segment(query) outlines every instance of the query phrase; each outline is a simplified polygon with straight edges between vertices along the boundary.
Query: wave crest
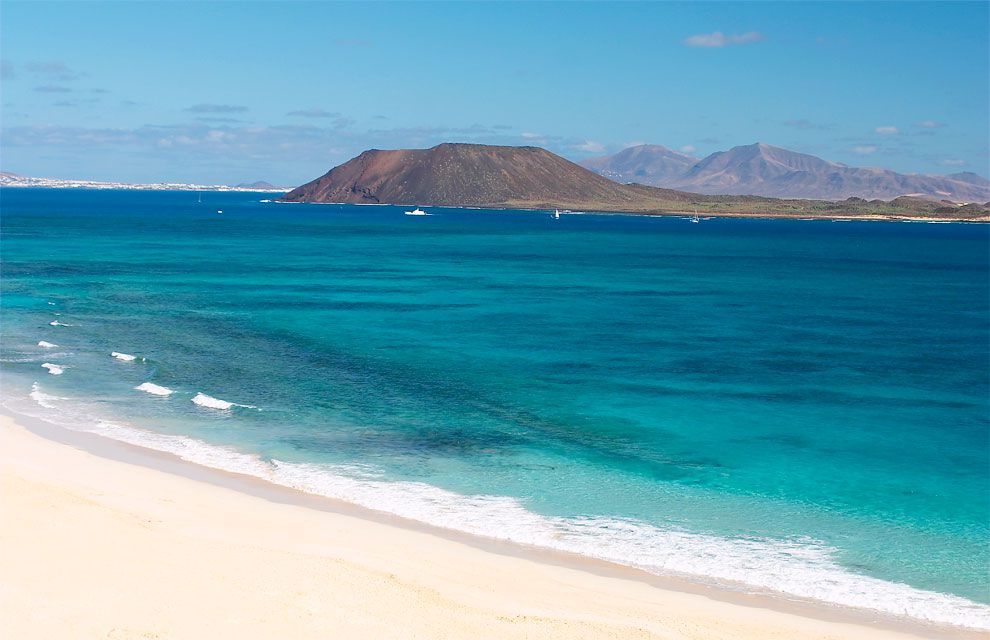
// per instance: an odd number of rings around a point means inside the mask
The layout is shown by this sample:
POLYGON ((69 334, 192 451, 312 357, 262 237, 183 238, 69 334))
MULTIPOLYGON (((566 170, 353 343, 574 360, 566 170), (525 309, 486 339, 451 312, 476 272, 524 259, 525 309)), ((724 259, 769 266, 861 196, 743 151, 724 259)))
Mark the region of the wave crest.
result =
POLYGON ((174 391, 166 387, 154 384, 155 383, 145 382, 133 388, 136 390, 143 391, 152 395, 165 396, 171 395, 174 391))
POLYGON ((233 407, 237 407, 253 409, 257 409, 256 406, 231 402, 212 397, 201 392, 199 392, 192 398, 192 402, 200 406, 221 410, 228 410, 233 407))

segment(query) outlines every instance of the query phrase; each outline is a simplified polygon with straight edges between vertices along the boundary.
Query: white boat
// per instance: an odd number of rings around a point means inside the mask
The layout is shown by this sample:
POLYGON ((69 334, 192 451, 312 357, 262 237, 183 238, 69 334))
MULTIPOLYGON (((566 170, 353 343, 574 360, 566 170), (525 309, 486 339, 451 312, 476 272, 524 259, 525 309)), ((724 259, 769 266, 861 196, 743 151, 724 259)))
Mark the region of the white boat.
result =
POLYGON ((555 219, 559 219, 560 217, 560 211, 556 209, 555 210, 552 216, 555 219))
POLYGON ((697 211, 695 209, 695 212, 693 218, 691 218, 691 222, 694 223, 699 223, 700 221, 697 211))
POLYGON ((416 216, 423 216, 430 215, 417 207, 411 211, 404 211, 405 215, 416 216))

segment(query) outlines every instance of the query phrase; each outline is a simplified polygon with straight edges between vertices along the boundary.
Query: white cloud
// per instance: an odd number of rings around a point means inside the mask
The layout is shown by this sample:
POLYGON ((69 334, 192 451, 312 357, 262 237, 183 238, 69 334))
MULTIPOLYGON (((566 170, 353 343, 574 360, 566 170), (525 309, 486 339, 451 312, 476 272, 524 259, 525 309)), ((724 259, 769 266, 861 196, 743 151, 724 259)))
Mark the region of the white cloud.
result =
POLYGON ((340 117, 341 114, 337 112, 331 112, 317 108, 312 108, 308 109, 296 110, 287 113, 288 116, 306 117, 313 118, 335 118, 340 117))
POLYGON ((604 145, 598 142, 587 140, 582 143, 574 145, 575 149, 586 152, 599 153, 604 151, 605 149, 604 145))
POLYGON ((856 146, 851 149, 852 152, 862 155, 867 155, 875 153, 877 150, 877 146, 867 145, 863 145, 859 146, 856 146))
POLYGON ((696 151, 696 147, 692 145, 685 145, 679 148, 682 153, 688 154, 692 153, 696 151))
POLYGON ((59 62, 29 62, 23 66, 28 71, 34 74, 56 79, 62 81, 70 81, 75 80, 84 75, 71 69, 63 63, 59 62))
POLYGON ((625 143, 622 148, 627 148, 645 145, 646 144, 648 144, 644 141, 636 140, 638 141, 633 141, 625 143))
POLYGON ((35 92, 48 93, 66 93, 73 92, 71 88, 59 85, 42 85, 34 88, 35 92))
POLYGON ((923 128, 930 129, 940 128, 946 125, 933 120, 924 120, 917 123, 916 122, 916 126, 923 128))
POLYGON ((875 133, 882 135, 894 135, 900 133, 896 126, 886 125, 888 126, 879 126, 874 129, 875 133))
POLYGON ((524 132, 519 135, 525 139, 530 140, 541 139, 545 137, 541 134, 529 132, 524 132))
POLYGON ((737 34, 725 34, 719 31, 708 34, 700 34, 688 37, 682 41, 684 45, 692 47, 720 48, 730 45, 738 45, 754 43, 762 40, 766 37, 758 32, 753 31, 737 34))
POLYGON ((218 113, 222 114, 229 113, 242 113, 248 111, 248 107, 240 105, 218 104, 196 104, 185 109, 185 111, 195 113, 218 113))
POLYGON ((293 125, 263 126, 245 123, 191 122, 165 125, 155 124, 124 128, 99 128, 56 126, 12 126, 12 119, 0 132, 4 161, 11 166, 24 165, 42 152, 46 157, 67 163, 62 170, 46 169, 49 174, 64 171, 69 178, 84 159, 95 172, 105 171, 110 178, 141 182, 226 180, 207 177, 213 172, 257 174, 273 183, 299 184, 370 148, 425 148, 444 142, 470 142, 504 145, 526 144, 544 147, 563 156, 603 154, 595 141, 537 133, 521 139, 520 134, 478 125, 459 127, 428 126, 363 130, 336 127, 333 119, 317 118, 293 125), (140 163, 128 164, 132 158, 140 158, 140 163))
POLYGON ((940 163, 945 166, 958 167, 964 166, 968 163, 964 160, 958 159, 945 159, 940 163))

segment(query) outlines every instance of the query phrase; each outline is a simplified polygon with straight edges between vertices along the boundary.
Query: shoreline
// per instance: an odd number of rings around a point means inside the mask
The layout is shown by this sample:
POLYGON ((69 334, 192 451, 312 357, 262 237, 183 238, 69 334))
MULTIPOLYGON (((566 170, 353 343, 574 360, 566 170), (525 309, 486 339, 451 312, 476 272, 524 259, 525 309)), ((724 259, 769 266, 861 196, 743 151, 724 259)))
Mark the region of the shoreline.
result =
MULTIPOLYGON (((967 218, 935 216, 920 216, 869 214, 830 215, 816 217, 807 213, 781 214, 755 212, 706 211, 697 215, 703 220, 724 219, 784 220, 818 222, 891 222, 944 224, 949 223, 972 224, 990 224, 990 216, 967 218)), ((501 205, 479 206, 421 205, 398 203, 357 203, 335 202, 285 201, 274 199, 270 203, 284 205, 319 205, 373 207, 405 207, 422 206, 441 209, 530 212, 543 214, 552 213, 553 207, 538 207, 528 206, 508 207, 501 205)), ((695 216, 694 211, 667 210, 631 211, 606 211, 590 210, 571 211, 563 216, 622 216, 652 218, 676 218, 689 219, 695 216)))
MULTIPOLYGON (((704 211, 701 219, 745 219, 819 221, 825 222, 850 221, 881 222, 989 224, 990 216, 982 216, 973 218, 879 214, 857 214, 817 216, 807 213, 777 213, 734 211, 704 211)), ((286 189, 253 189, 215 185, 131 185, 97 186, 101 183, 66 185, 3 184, 0 188, 31 189, 67 189, 110 191, 205 191, 221 193, 245 193, 286 194, 286 189)), ((610 215, 658 218, 690 218, 695 216, 695 211, 665 210, 619 211, 583 210, 564 215, 610 215)), ((422 205, 434 208, 497 211, 526 211, 548 213, 555 207, 489 205, 475 206, 422 205)), ((285 201, 275 198, 269 201, 274 204, 289 204, 355 206, 420 206, 415 204, 391 203, 364 203, 285 201)))
MULTIPOLYGON (((662 577, 628 567, 561 551, 533 547, 449 530, 330 498, 306 493, 257 478, 206 467, 167 453, 17 415, 4 408, 0 415, 4 440, 10 440, 20 429, 27 453, 60 447, 62 455, 87 456, 87 465, 124 474, 153 475, 161 484, 191 483, 204 492, 234 494, 250 504, 249 512, 261 515, 270 510, 299 509, 325 526, 344 518, 389 539, 389 546, 399 547, 411 537, 426 537, 444 557, 465 555, 452 564, 464 574, 474 573, 471 560, 494 566, 523 563, 538 574, 563 572, 589 589, 619 589, 627 599, 634 591, 644 607, 629 613, 637 622, 638 631, 658 621, 656 607, 645 606, 643 598, 662 608, 674 601, 702 607, 698 617, 711 623, 710 633, 671 637, 724 637, 715 631, 725 627, 725 620, 760 619, 763 631, 752 636, 761 637, 768 630, 798 624, 787 637, 886 637, 971 638, 986 636, 978 630, 930 624, 912 619, 890 616, 869 610, 849 608, 773 595, 750 593, 674 577, 662 577)), ((30 454, 22 464, 6 446, 2 455, 4 473, 30 463, 30 454)), ((572 603, 554 601, 556 606, 572 611, 562 618, 561 610, 553 610, 556 619, 571 620, 582 611, 572 603)), ((140 509, 156 501, 153 495, 127 497, 140 509)), ((277 545, 295 547, 301 543, 289 532, 277 545)), ((408 563, 408 559, 396 550, 386 563, 408 563)), ((416 576, 426 582, 437 580, 421 567, 416 576)), ((514 597, 505 591, 488 594, 497 600, 514 597)), ((746 630, 738 629, 725 637, 748 637, 746 630)), ((659 626, 665 634, 682 626, 659 626)), ((240 531, 227 533, 239 543, 240 531)), ((34 481, 48 479, 44 473, 34 481)), ((61 488, 76 489, 75 483, 61 488)), ((457 584, 469 577, 458 576, 457 584)), ((359 541, 347 539, 349 545, 359 541)))

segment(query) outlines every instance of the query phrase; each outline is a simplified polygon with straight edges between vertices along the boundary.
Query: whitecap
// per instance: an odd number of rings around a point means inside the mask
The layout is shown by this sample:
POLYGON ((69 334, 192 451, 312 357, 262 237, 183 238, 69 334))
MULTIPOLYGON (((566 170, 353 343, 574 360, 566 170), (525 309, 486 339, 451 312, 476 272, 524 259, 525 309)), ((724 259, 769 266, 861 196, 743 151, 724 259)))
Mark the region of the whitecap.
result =
POLYGON ((50 374, 55 375, 61 375, 64 371, 65 368, 62 366, 49 363, 43 363, 41 366, 46 369, 47 369, 50 374))
POLYGON ((167 396, 173 393, 173 390, 166 387, 154 384, 155 383, 145 382, 133 388, 147 393, 160 396, 167 396))
POLYGON ((69 324, 63 323, 57 320, 54 320, 49 323, 52 326, 61 326, 65 327, 74 326, 69 324))
POLYGON ((222 410, 228 410, 233 407, 239 407, 243 408, 258 409, 255 406, 230 402, 215 398, 199 392, 192 398, 192 402, 200 406, 222 410))
POLYGON ((136 356, 128 354, 114 351, 116 352, 111 352, 111 356, 119 360, 128 362, 136 360, 136 356))
POLYGON ((42 340, 37 343, 37 346, 48 349, 52 348, 56 348, 59 346, 56 344, 45 341, 42 340))

